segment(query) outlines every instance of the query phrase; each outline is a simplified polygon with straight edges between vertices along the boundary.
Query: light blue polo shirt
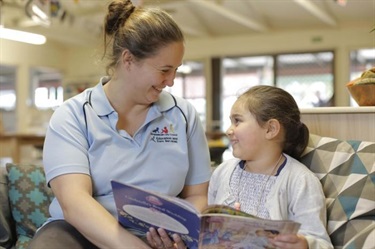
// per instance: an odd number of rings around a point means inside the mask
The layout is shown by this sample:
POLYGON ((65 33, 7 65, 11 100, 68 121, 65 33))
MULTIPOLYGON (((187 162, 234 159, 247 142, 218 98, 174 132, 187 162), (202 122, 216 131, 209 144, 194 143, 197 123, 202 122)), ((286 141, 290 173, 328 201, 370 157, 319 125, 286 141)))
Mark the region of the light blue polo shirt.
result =
MULTIPOLYGON (((204 130, 197 113, 193 106, 186 100, 176 97, 178 108, 172 96, 166 92, 162 92, 158 101, 152 105, 148 112, 145 122, 131 138, 124 130, 116 130, 118 115, 109 102, 104 92, 103 85, 109 79, 104 77, 97 85, 68 100, 56 110, 51 118, 44 145, 43 158, 47 182, 60 175, 71 173, 79 173, 91 175, 93 183, 93 197, 110 212, 117 217, 110 181, 115 180, 173 196, 177 196, 185 185, 192 185, 207 182, 210 177, 210 161, 208 147, 204 130)), ((53 219, 63 219, 62 211, 56 199, 50 205, 50 212, 53 219)))

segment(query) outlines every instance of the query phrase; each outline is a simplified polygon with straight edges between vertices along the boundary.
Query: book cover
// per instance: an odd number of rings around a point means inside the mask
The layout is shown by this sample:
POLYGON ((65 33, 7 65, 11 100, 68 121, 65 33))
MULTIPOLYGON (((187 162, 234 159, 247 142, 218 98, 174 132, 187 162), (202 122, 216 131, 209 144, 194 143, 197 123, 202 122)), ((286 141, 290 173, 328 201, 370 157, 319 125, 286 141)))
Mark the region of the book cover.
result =
POLYGON ((190 203, 179 198, 166 196, 156 193, 143 190, 133 186, 120 183, 115 181, 111 181, 115 201, 118 213, 119 222, 125 227, 135 234, 143 237, 150 227, 158 228, 159 227, 164 228, 168 234, 178 233, 181 237, 189 249, 194 249, 198 248, 198 244, 200 227, 200 218, 198 213, 190 203))
POLYGON ((241 211, 236 210, 230 207, 222 205, 210 205, 200 213, 188 202, 180 198, 167 196, 162 194, 141 189, 134 186, 125 184, 115 181, 111 181, 115 201, 118 213, 119 222, 126 228, 133 233, 139 236, 144 236, 150 227, 160 227, 165 229, 168 234, 178 233, 189 249, 195 249, 199 248, 204 249, 222 249, 272 248, 268 242, 268 238, 281 234, 288 233, 297 233, 301 224, 291 221, 281 221, 261 219, 241 211))

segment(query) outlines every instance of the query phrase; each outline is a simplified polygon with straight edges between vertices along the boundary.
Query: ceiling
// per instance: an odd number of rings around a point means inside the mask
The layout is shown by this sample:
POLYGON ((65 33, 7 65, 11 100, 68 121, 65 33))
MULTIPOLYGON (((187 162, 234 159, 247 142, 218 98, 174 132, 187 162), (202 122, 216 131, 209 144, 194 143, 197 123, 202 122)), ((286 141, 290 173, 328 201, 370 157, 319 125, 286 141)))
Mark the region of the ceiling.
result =
MULTIPOLYGON (((317 29, 339 29, 350 26, 368 27, 369 31, 375 27, 375 0, 235 0, 133 0, 133 4, 145 6, 160 7, 170 13, 178 23, 188 39, 211 38, 238 35, 255 35, 261 33, 296 30, 317 29)), ((43 34, 49 39, 61 42, 68 45, 80 45, 95 44, 101 37, 102 25, 108 0, 51 0, 53 11, 50 18, 51 22, 49 25, 34 22, 26 15, 25 8, 29 1, 42 2, 47 0, 0 0, 2 4, 2 24, 7 28, 11 28, 43 34)))

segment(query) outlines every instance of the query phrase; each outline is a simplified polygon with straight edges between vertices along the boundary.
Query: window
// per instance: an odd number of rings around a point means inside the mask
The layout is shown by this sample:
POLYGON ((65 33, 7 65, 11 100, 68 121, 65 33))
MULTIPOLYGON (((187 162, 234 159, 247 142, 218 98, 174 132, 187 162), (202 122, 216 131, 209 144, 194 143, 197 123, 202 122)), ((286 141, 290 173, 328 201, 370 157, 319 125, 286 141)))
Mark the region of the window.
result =
POLYGON ((333 106, 334 79, 333 74, 333 52, 318 52, 316 53, 303 53, 278 55, 276 58, 276 86, 284 89, 292 95, 298 104, 300 108, 312 107, 333 106))
MULTIPOLYGON (((375 66, 375 48, 370 48, 372 49, 362 49, 354 50, 350 52, 350 80, 353 80, 360 77, 363 72, 370 69, 375 66)), ((358 105, 352 97, 350 97, 350 105, 353 106, 358 106, 358 105)))
POLYGON ((43 68, 33 68, 30 73, 31 81, 31 98, 34 105, 39 109, 44 109, 53 108, 58 106, 62 104, 63 100, 63 96, 62 77, 60 73, 55 69, 43 68))
POLYGON ((198 113, 202 122, 205 128, 206 114, 206 84, 204 72, 203 63, 196 61, 187 61, 181 66, 180 66, 177 72, 173 87, 169 87, 165 90, 175 95, 183 98, 189 101, 194 106, 198 113))
POLYGON ((249 88, 256 85, 273 85, 274 78, 273 71, 273 56, 254 56, 252 57, 226 58, 222 60, 223 69, 222 92, 222 112, 221 122, 223 130, 226 130, 230 125, 229 117, 231 108, 238 96, 249 88))
POLYGON ((239 95, 251 87, 257 85, 274 85, 284 89, 290 93, 295 99, 300 108, 325 106, 329 106, 333 105, 334 84, 333 63, 334 54, 330 51, 326 52, 300 53, 240 57, 231 57, 223 58, 221 63, 223 73, 221 89, 222 89, 221 96, 222 101, 221 106, 221 114, 220 121, 222 130, 226 130, 230 123, 229 116, 231 107, 239 95))
POLYGON ((12 66, 0 65, 0 109, 3 110, 8 111, 15 110, 16 106, 16 91, 15 87, 16 81, 16 67, 12 66))

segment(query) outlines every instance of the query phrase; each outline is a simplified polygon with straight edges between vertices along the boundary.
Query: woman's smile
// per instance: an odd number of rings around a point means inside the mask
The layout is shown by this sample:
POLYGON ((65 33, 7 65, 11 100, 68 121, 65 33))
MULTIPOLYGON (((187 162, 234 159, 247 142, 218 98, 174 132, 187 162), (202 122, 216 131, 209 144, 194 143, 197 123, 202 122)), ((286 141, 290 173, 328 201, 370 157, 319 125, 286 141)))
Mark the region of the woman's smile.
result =
POLYGON ((163 88, 159 87, 153 86, 153 90, 154 89, 160 93, 161 91, 162 93, 163 88))

